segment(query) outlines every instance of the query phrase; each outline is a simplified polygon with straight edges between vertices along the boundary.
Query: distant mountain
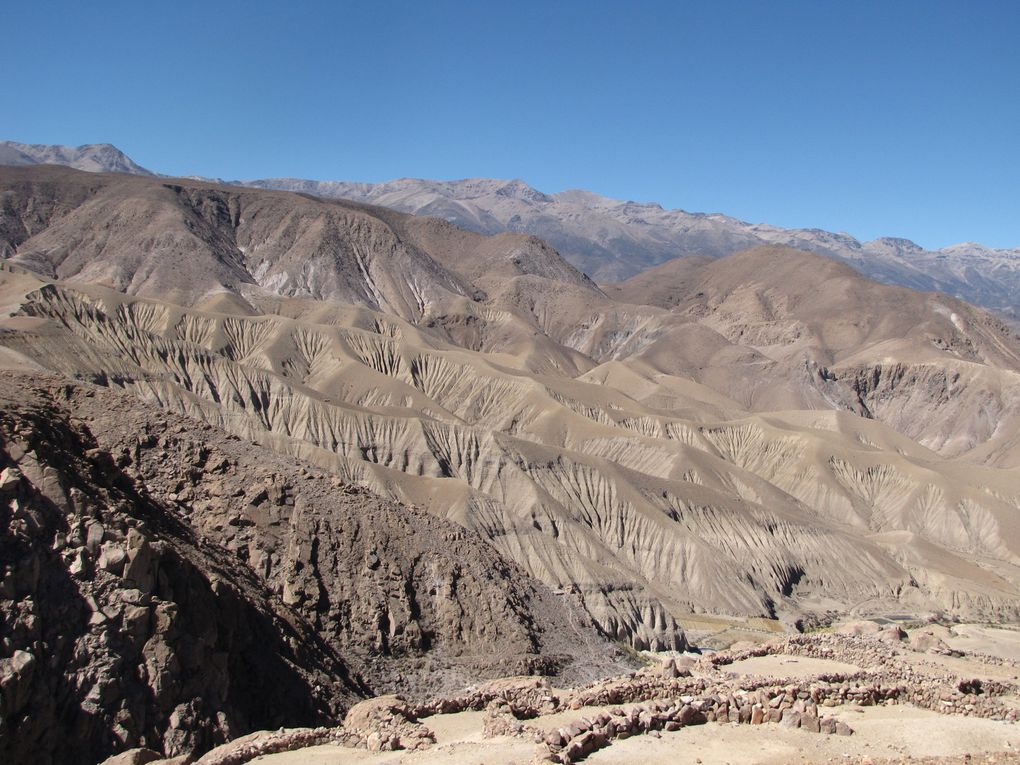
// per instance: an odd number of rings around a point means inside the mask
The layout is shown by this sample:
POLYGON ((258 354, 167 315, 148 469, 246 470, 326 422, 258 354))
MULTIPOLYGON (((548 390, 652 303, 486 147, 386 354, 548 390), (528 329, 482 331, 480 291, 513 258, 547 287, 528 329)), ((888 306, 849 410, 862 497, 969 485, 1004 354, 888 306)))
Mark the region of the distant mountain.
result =
MULTIPOLYGON (((616 283, 669 260, 694 254, 717 258, 758 245, 778 243, 845 261, 862 273, 881 282, 926 291, 940 291, 997 312, 1016 323, 1020 318, 1020 249, 994 249, 970 242, 931 251, 907 239, 885 237, 864 243, 847 234, 814 229, 787 229, 766 224, 752 224, 729 216, 664 209, 659 204, 616 200, 580 189, 548 195, 519 180, 471 179, 452 181, 400 179, 377 184, 285 178, 271 178, 234 184, 353 200, 420 215, 438 217, 477 233, 492 234, 510 231, 531 234, 547 241, 571 264, 601 283, 616 283)), ((72 147, 22 144, 0 141, 0 165, 59 164, 90 171, 153 175, 109 143, 72 147)))
POLYGON ((760 244, 782 244, 844 260, 864 274, 882 282, 928 291, 941 291, 1014 318, 1020 316, 1020 249, 993 249, 967 242, 931 252, 904 238, 881 238, 864 243, 847 234, 813 229, 787 229, 766 224, 752 224, 724 215, 668 210, 657 204, 615 200, 581 189, 546 195, 519 180, 472 179, 453 181, 402 179, 376 184, 274 178, 249 182, 245 185, 294 191, 326 197, 352 199, 416 214, 442 217, 462 227, 488 234, 504 231, 527 232, 546 240, 571 263, 601 283, 622 281, 648 268, 680 256, 701 255, 717 258, 760 244))
POLYGON ((517 234, 488 237, 458 229, 445 221, 418 217, 341 200, 327 200, 233 186, 123 175, 99 177, 52 166, 0 169, 6 195, 0 202, 0 259, 8 259, 48 277, 92 282, 134 295, 168 298, 187 304, 226 294, 256 298, 265 294, 362 304, 405 318, 419 318, 427 305, 449 296, 477 299, 483 295, 470 280, 488 290, 503 288, 517 278, 532 275, 601 295, 597 286, 538 238, 517 234))
POLYGON ((39 144, 26 144, 10 141, 0 141, 0 165, 25 165, 52 164, 68 166, 80 170, 92 172, 117 172, 151 176, 155 174, 137 164, 121 151, 111 144, 88 144, 75 147, 39 144))

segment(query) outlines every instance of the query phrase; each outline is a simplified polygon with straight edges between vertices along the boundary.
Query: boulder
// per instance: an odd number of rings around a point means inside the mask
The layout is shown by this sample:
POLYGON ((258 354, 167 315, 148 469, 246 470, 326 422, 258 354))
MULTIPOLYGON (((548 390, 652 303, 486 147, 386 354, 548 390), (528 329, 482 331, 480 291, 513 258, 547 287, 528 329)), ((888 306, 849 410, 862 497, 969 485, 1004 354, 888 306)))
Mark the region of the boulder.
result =
POLYGON ((103 761, 102 765, 146 765, 158 761, 163 761, 163 755, 150 749, 144 748, 134 748, 112 756, 103 761))
POLYGON ((674 658, 667 658, 662 664, 660 668, 660 675, 668 679, 672 679, 680 676, 680 671, 674 658))
POLYGON ((356 731, 373 731, 380 722, 388 722, 398 718, 407 719, 414 719, 413 713, 410 707, 404 699, 397 695, 386 695, 365 700, 351 707, 344 720, 343 725, 346 729, 356 731))
POLYGON ((907 634, 902 628, 895 624, 891 624, 884 627, 880 630, 877 636, 880 641, 894 645, 898 644, 907 638, 907 634))
POLYGON ((20 711, 28 703, 32 679, 36 663, 34 655, 28 651, 20 650, 15 650, 11 658, 0 659, 0 692, 8 714, 12 715, 20 711))
POLYGON ((820 721, 817 715, 812 712, 806 712, 801 715, 800 726, 801 729, 809 732, 818 733, 820 732, 820 721))
MULTIPOLYGON (((937 633, 935 629, 931 628, 925 628, 913 632, 910 637, 910 645, 912 649, 919 652, 946 655, 952 655, 960 653, 955 651, 943 640, 943 636, 937 633)), ((941 629, 948 634, 948 630, 941 629)))
POLYGON ((104 539, 105 531, 103 525, 97 522, 93 522, 88 525, 86 535, 85 546, 89 553, 94 556, 97 554, 104 539))
POLYGON ((21 472, 17 467, 9 466, 0 471, 0 491, 12 491, 16 489, 20 483, 22 476, 21 472))
POLYGON ((127 561, 127 554, 121 545, 114 542, 105 542, 101 545, 97 564, 98 568, 120 576, 127 561))
POLYGON ((835 627, 835 633, 840 634, 858 636, 866 635, 877 636, 882 628, 878 623, 868 620, 861 620, 859 621, 848 622, 835 627))
POLYGON ((704 713, 690 705, 684 705, 679 714, 677 720, 682 726, 697 725, 703 724, 708 721, 704 713))

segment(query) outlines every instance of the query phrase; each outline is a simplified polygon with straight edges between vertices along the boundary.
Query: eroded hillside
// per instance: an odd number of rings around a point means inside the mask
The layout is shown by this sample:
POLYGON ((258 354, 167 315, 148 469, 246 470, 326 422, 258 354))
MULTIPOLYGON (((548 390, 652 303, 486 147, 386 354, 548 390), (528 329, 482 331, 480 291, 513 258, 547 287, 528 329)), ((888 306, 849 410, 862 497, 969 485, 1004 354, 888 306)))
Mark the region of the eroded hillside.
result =
POLYGON ((97 176, 45 168, 10 170, 5 218, 12 268, 1 275, 5 364, 38 368, 109 386, 317 465, 334 475, 468 528, 540 581, 574 597, 603 633, 639 647, 681 648, 687 616, 817 618, 829 611, 949 613, 993 619, 1014 617, 1018 598, 1020 480, 1016 470, 1018 341, 1000 322, 956 300, 877 285, 821 257, 768 248, 600 290, 541 241, 521 236, 486 237, 379 208, 191 182, 97 176), (154 212, 185 239, 155 238, 154 212))
POLYGON ((857 271, 880 282, 922 290, 937 290, 956 296, 1015 320, 1020 310, 1016 296, 1020 269, 1020 249, 996 249, 969 242, 930 251, 905 238, 888 237, 862 242, 850 235, 817 229, 789 229, 762 223, 750 223, 719 213, 702 213, 664 208, 658 204, 613 199, 578 188, 547 195, 522 181, 479 178, 449 181, 404 178, 376 184, 275 178, 251 181, 245 185, 269 189, 281 189, 384 206, 421 216, 435 216, 470 230, 490 234, 510 231, 530 233, 550 243, 570 262, 600 282, 621 281, 675 258, 702 257, 721 258, 753 247, 772 244, 817 253, 853 266, 857 271))
POLYGON ((554 673, 567 683, 591 679, 623 665, 569 598, 556 596, 463 527, 408 507, 399 507, 309 465, 239 440, 207 425, 145 405, 132 396, 56 378, 0 373, 0 562, 0 633, 3 639, 0 754, 8 762, 98 762, 111 752, 144 745, 172 756, 197 753, 253 730, 312 724, 336 724, 352 701, 397 688, 411 696, 456 689, 479 679, 528 672, 554 673))
POLYGON ((65 375, 123 387, 146 399, 319 464, 344 477, 477 530, 532 574, 551 585, 579 592, 588 611, 605 632, 640 646, 679 647, 683 639, 677 620, 686 612, 773 616, 828 601, 844 604, 906 601, 912 608, 963 608, 991 615, 1008 613, 1014 602, 1009 568, 1017 553, 1013 525, 1017 494, 1014 473, 947 462, 874 421, 831 413, 689 419, 671 414, 690 402, 647 379, 658 408, 637 401, 641 379, 629 368, 600 367, 577 379, 535 375, 449 345, 408 324, 378 316, 361 327, 318 325, 271 316, 241 317, 191 311, 107 292, 47 285, 28 291, 5 346, 65 375), (1004 579, 969 562, 976 556, 1002 561, 1004 579), (889 540, 874 534, 907 532, 889 540))

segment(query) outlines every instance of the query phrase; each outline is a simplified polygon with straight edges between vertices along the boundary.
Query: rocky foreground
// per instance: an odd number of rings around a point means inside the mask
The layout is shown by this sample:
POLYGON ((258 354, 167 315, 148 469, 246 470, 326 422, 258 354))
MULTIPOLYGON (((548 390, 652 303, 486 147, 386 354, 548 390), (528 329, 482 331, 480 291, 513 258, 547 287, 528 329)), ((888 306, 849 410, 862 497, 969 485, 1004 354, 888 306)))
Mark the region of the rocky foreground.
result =
MULTIPOLYGON (((545 678, 513 678, 487 682, 464 693, 413 704, 393 695, 371 699, 353 707, 340 727, 261 732, 213 750, 197 761, 201 765, 238 765, 260 757, 275 765, 306 763, 483 762, 487 763, 674 762, 689 754, 691 763, 716 761, 705 740, 733 738, 719 762, 825 761, 946 763, 1019 761, 1020 663, 1005 657, 953 649, 958 634, 938 625, 907 632, 866 622, 843 627, 840 632, 793 636, 765 644, 740 646, 703 656, 670 656, 639 671, 569 690, 557 689, 545 678), (891 725, 897 740, 888 741, 875 731, 891 725), (755 749, 747 752, 747 736, 738 729, 754 730, 755 749), (708 725, 707 737, 693 730, 708 725)), ((110 759, 106 765, 149 761, 141 750, 110 759)), ((996 630, 1009 641, 1016 633, 996 630)))
POLYGON ((621 670, 623 656, 571 607, 464 528, 409 507, 399 506, 316 469, 184 418, 169 415, 120 393, 50 377, 0 373, 0 763, 91 765, 126 749, 143 747, 190 761, 219 745, 258 730, 305 725, 335 726, 354 703, 398 688, 417 699, 494 677, 541 672, 575 683, 621 670))

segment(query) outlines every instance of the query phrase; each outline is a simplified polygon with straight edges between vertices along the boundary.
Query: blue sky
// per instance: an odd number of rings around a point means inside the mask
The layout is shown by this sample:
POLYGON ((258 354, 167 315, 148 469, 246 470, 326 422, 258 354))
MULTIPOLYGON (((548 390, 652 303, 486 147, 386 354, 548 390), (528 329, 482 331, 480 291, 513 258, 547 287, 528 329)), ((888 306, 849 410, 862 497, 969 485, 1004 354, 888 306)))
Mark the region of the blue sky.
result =
POLYGON ((859 237, 905 236, 931 248, 969 239, 1002 248, 1020 244, 1020 1, 978 2, 551 2, 191 2, 57 2, 8 0, 0 5, 0 64, 5 72, 0 137, 38 143, 113 142, 143 165, 162 172, 238 179, 277 176, 377 181, 397 177, 518 177, 547 192, 579 187, 618 197, 784 225, 847 231, 859 237))

